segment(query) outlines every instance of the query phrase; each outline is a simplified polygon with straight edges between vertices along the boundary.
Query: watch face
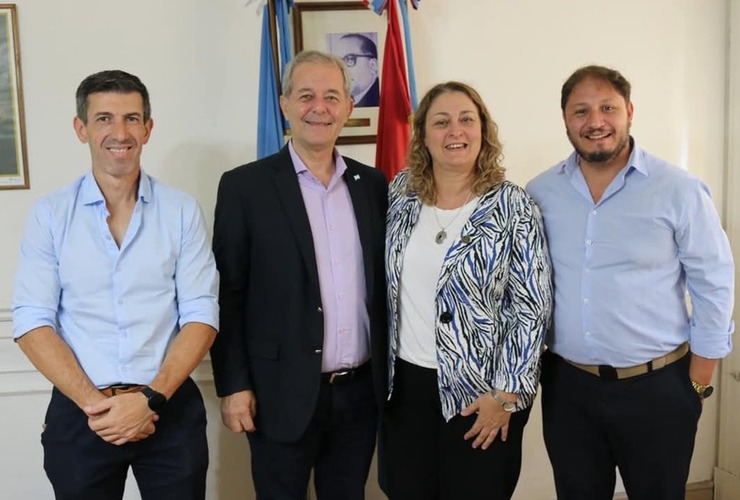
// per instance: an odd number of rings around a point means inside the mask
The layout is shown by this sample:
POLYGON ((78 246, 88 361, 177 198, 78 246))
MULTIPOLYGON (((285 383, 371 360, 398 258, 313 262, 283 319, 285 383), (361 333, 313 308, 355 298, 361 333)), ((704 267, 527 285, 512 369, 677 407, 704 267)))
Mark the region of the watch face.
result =
POLYGON ((706 386, 702 394, 702 398, 707 398, 713 394, 714 388, 711 386, 706 386))
POLYGON ((502 408, 507 412, 514 412, 516 408, 516 404, 513 402, 506 402, 502 404, 502 408))

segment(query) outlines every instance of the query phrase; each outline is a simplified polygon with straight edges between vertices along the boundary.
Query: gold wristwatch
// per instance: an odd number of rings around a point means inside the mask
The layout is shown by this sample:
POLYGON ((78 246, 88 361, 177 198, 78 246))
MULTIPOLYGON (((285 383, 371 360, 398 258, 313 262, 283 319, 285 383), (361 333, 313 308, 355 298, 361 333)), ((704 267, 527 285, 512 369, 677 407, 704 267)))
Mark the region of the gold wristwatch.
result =
POLYGON ((711 396, 714 390, 713 386, 700 384, 692 379, 691 384, 698 395, 702 400, 707 398, 711 396))

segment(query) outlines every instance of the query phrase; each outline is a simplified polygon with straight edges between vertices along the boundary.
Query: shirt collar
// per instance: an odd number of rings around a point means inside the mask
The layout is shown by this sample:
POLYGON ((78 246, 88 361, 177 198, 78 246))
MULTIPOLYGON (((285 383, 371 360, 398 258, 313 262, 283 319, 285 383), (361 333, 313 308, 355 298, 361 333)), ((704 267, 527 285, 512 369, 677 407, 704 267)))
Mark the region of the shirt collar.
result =
MULTIPOLYGON (((104 197, 93 175, 92 170, 85 175, 82 184, 82 200, 84 204, 89 205, 105 202, 104 197)), ((137 198, 145 202, 151 202, 152 194, 151 178, 141 169, 140 173, 137 198)))
MULTIPOLYGON (((311 175, 312 175, 305 164, 300 158, 293 146, 291 138, 288 144, 289 151, 296 174, 300 175, 306 172, 311 175)), ((336 171, 332 179, 342 176, 346 170, 347 166, 343 158, 336 148, 334 148, 333 153, 336 171)))

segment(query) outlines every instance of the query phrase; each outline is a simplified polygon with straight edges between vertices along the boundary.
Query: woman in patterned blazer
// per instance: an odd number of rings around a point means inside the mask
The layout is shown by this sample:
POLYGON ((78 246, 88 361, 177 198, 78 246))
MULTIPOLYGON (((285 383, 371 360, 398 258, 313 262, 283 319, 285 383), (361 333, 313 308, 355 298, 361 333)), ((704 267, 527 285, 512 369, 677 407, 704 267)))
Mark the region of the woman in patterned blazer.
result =
POLYGON ((390 186, 386 241, 386 267, 389 289, 389 362, 390 398, 384 413, 380 447, 386 492, 392 500, 425 499, 509 499, 514 492, 520 469, 523 431, 537 388, 540 356, 551 310, 550 266, 539 211, 523 189, 505 180, 501 149, 496 126, 477 91, 457 81, 435 85, 422 100, 414 119, 408 167, 398 174, 390 186))

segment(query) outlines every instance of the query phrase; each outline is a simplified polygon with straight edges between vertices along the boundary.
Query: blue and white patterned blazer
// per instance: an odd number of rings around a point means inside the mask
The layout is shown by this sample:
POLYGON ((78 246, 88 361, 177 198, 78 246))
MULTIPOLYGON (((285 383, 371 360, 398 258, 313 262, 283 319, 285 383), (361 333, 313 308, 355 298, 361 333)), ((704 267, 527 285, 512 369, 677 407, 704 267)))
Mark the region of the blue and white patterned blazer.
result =
MULTIPOLYGON (((448 421, 481 395, 495 388, 520 395, 517 410, 531 406, 536 394, 539 374, 539 361, 552 308, 550 264, 539 210, 524 190, 506 181, 483 195, 446 255, 437 284, 435 330, 437 349, 439 393, 444 417, 448 421)), ((398 174, 390 186, 386 238, 386 270, 388 282, 389 326, 389 398, 393 387, 394 365, 398 347, 399 319, 399 284, 404 255, 412 230, 418 219, 422 204, 416 194, 405 192, 409 174, 404 170, 398 174)))

